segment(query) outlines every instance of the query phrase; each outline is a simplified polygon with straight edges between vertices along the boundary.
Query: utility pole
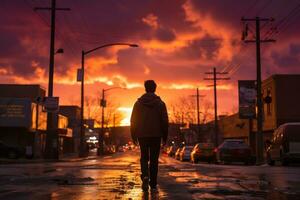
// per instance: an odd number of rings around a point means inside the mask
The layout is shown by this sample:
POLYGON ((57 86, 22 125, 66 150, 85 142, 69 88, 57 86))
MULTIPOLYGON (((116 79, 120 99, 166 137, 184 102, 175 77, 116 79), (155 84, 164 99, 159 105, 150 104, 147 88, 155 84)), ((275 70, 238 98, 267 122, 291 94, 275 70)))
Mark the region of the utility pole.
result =
POLYGON ((228 74, 228 72, 217 72, 215 66, 213 69, 213 72, 207 72, 204 74, 208 74, 213 75, 213 78, 204 78, 204 80, 213 80, 213 85, 208 85, 214 87, 214 124, 215 142, 215 143, 216 148, 219 144, 218 137, 219 137, 218 130, 218 125, 217 108, 217 81, 220 80, 229 80, 231 79, 227 77, 225 78, 217 78, 217 74, 221 75, 228 74))
POLYGON ((184 112, 182 112, 181 119, 182 128, 184 128, 184 112))
MULTIPOLYGON (((34 9, 35 11, 40 10, 50 10, 51 12, 51 28, 50 43, 49 70, 48 91, 48 97, 53 97, 53 85, 54 69, 54 65, 55 43, 55 26, 56 14, 56 10, 68 11, 71 9, 69 8, 56 8, 56 0, 52 0, 51 3, 51 8, 47 7, 35 7, 34 9)), ((54 127, 54 114, 50 112, 48 112, 47 119, 47 129, 46 144, 45 157, 51 159, 58 159, 59 157, 59 151, 58 146, 59 148, 57 127, 54 127)))
MULTIPOLYGON (((84 157, 86 156, 85 147, 85 135, 84 118, 84 74, 85 66, 84 68, 85 61, 84 59, 85 53, 82 49, 81 62, 81 97, 81 111, 80 109, 81 114, 80 121, 81 119, 80 126, 80 144, 79 155, 80 157, 84 157)), ((99 144, 99 139, 98 142, 99 144)))
POLYGON ((113 117, 113 128, 115 128, 116 124, 116 114, 114 112, 113 117))
POLYGON ((260 22, 262 21, 266 22, 273 21, 275 20, 272 18, 264 18, 256 17, 254 18, 247 18, 249 19, 244 18, 240 19, 244 22, 255 21, 256 30, 255 33, 255 39, 253 40, 247 40, 246 38, 248 35, 248 24, 246 24, 245 29, 244 31, 243 29, 242 41, 243 39, 245 43, 255 43, 256 45, 256 50, 257 72, 257 78, 256 82, 257 92, 257 124, 256 143, 256 163, 258 164, 262 164, 264 160, 264 155, 263 157, 264 152, 263 135, 263 108, 262 95, 261 82, 262 84, 261 77, 261 64, 260 47, 260 43, 275 42, 275 40, 273 39, 260 40, 260 22))
POLYGON ((199 88, 197 88, 196 91, 196 95, 191 95, 191 97, 196 97, 196 101, 197 117, 197 130, 198 140, 200 137, 200 131, 201 133, 200 128, 200 105, 199 101, 200 103, 200 98, 203 97, 205 97, 205 95, 199 95, 199 88))
POLYGON ((200 133, 200 113, 199 98, 199 90, 197 87, 197 95, 196 93, 197 97, 197 129, 198 135, 197 133, 199 139, 200 133))
POLYGON ((104 135, 104 121, 105 117, 104 114, 105 114, 104 110, 106 106, 105 93, 106 90, 104 89, 102 89, 102 94, 101 105, 102 109, 101 124, 101 133, 100 131, 98 138, 99 136, 98 144, 99 142, 99 150, 98 155, 103 155, 104 147, 103 141, 104 135))

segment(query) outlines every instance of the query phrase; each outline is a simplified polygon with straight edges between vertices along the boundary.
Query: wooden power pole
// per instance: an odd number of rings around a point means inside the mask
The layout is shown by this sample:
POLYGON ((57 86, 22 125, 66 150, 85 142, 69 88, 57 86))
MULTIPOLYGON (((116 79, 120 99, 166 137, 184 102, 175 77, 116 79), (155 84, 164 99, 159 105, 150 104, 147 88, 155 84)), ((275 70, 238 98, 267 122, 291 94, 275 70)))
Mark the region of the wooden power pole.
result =
MULTIPOLYGON (((55 28, 56 14, 56 10, 60 10, 67 11, 71 9, 69 8, 56 8, 56 0, 52 0, 51 3, 51 7, 38 7, 34 8, 35 11, 40 10, 50 10, 51 12, 51 27, 50 42, 49 71, 48 92, 48 97, 53 97, 53 85, 54 69, 54 65, 55 43, 55 28)), ((58 146, 59 148, 58 139, 58 133, 55 127, 54 126, 54 114, 50 112, 48 112, 47 119, 47 133, 45 154, 46 158, 53 159, 58 159, 59 157, 59 153, 58 146)))
POLYGON ((216 148, 219 144, 219 139, 218 141, 219 136, 218 131, 218 125, 217 108, 217 81, 220 80, 229 80, 231 79, 227 77, 225 78, 218 78, 217 75, 221 75, 228 74, 228 72, 217 72, 215 66, 213 69, 213 72, 205 72, 205 74, 213 75, 213 77, 211 78, 204 78, 204 80, 213 80, 213 85, 208 85, 214 87, 214 124, 215 142, 215 143, 216 148))
POLYGON ((263 152, 264 147, 263 140, 263 108, 262 95, 261 82, 262 84, 261 75, 261 64, 260 45, 261 43, 274 42, 276 40, 272 39, 261 40, 260 33, 260 22, 262 21, 266 22, 275 20, 272 18, 264 18, 256 17, 254 18, 241 18, 242 22, 247 22, 251 21, 255 22, 256 31, 255 32, 255 39, 253 40, 247 40, 246 38, 248 34, 247 32, 248 30, 248 26, 245 27, 247 28, 243 31, 243 35, 242 40, 246 43, 255 43, 256 45, 256 51, 257 73, 256 85, 257 91, 257 124, 256 143, 256 163, 259 164, 263 163, 264 159, 263 152))

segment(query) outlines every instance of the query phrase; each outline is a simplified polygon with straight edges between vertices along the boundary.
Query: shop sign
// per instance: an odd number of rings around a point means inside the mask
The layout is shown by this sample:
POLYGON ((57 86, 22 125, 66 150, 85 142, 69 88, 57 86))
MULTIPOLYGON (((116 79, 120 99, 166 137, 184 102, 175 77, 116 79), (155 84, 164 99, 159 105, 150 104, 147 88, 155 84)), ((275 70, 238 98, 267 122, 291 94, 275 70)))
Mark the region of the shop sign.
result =
POLYGON ((239 80, 238 82, 239 106, 239 118, 244 119, 252 119, 256 117, 256 85, 254 80, 239 80))

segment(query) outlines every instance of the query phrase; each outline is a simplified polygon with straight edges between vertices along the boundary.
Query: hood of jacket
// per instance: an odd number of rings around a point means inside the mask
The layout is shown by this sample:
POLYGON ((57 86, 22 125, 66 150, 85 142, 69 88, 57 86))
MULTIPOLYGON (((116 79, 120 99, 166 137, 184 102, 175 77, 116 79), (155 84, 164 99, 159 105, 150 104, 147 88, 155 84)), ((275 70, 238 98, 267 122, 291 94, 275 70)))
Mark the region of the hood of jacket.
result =
POLYGON ((139 103, 145 106, 150 107, 154 107, 160 105, 162 101, 161 101, 160 97, 153 93, 145 93, 145 94, 141 96, 138 100, 139 103))

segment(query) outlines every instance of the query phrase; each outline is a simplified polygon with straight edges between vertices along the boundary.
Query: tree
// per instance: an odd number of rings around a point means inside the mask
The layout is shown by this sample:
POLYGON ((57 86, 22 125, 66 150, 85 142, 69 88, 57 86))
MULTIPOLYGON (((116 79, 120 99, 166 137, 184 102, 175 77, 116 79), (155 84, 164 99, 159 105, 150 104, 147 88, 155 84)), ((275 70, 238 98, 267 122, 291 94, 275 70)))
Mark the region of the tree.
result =
POLYGON ((208 123, 206 122, 210 121, 214 119, 214 113, 213 115, 214 110, 212 102, 210 101, 205 100, 201 106, 200 106, 202 114, 200 120, 201 118, 202 123, 208 123))
MULTIPOLYGON (((101 97, 90 96, 86 96, 85 99, 85 116, 89 119, 94 119, 96 124, 100 126, 102 118, 102 108, 100 105, 100 101, 101 97)), ((110 99, 108 95, 106 98, 107 104, 105 108, 104 125, 106 127, 115 125, 116 126, 120 125, 121 121, 125 118, 124 117, 120 111, 118 111, 118 109, 119 105, 117 104, 111 99, 110 99)))
MULTIPOLYGON (((193 124, 197 123, 197 116, 196 99, 192 97, 181 97, 176 101, 172 103, 171 103, 169 111, 170 119, 172 123, 182 124, 187 123, 193 124)), ((206 100, 200 104, 200 123, 205 123, 213 119, 213 106, 211 102, 206 100)))
POLYGON ((195 123, 196 121, 196 104, 193 98, 181 97, 175 102, 171 103, 170 110, 169 115, 170 113, 170 121, 174 123, 195 123))

